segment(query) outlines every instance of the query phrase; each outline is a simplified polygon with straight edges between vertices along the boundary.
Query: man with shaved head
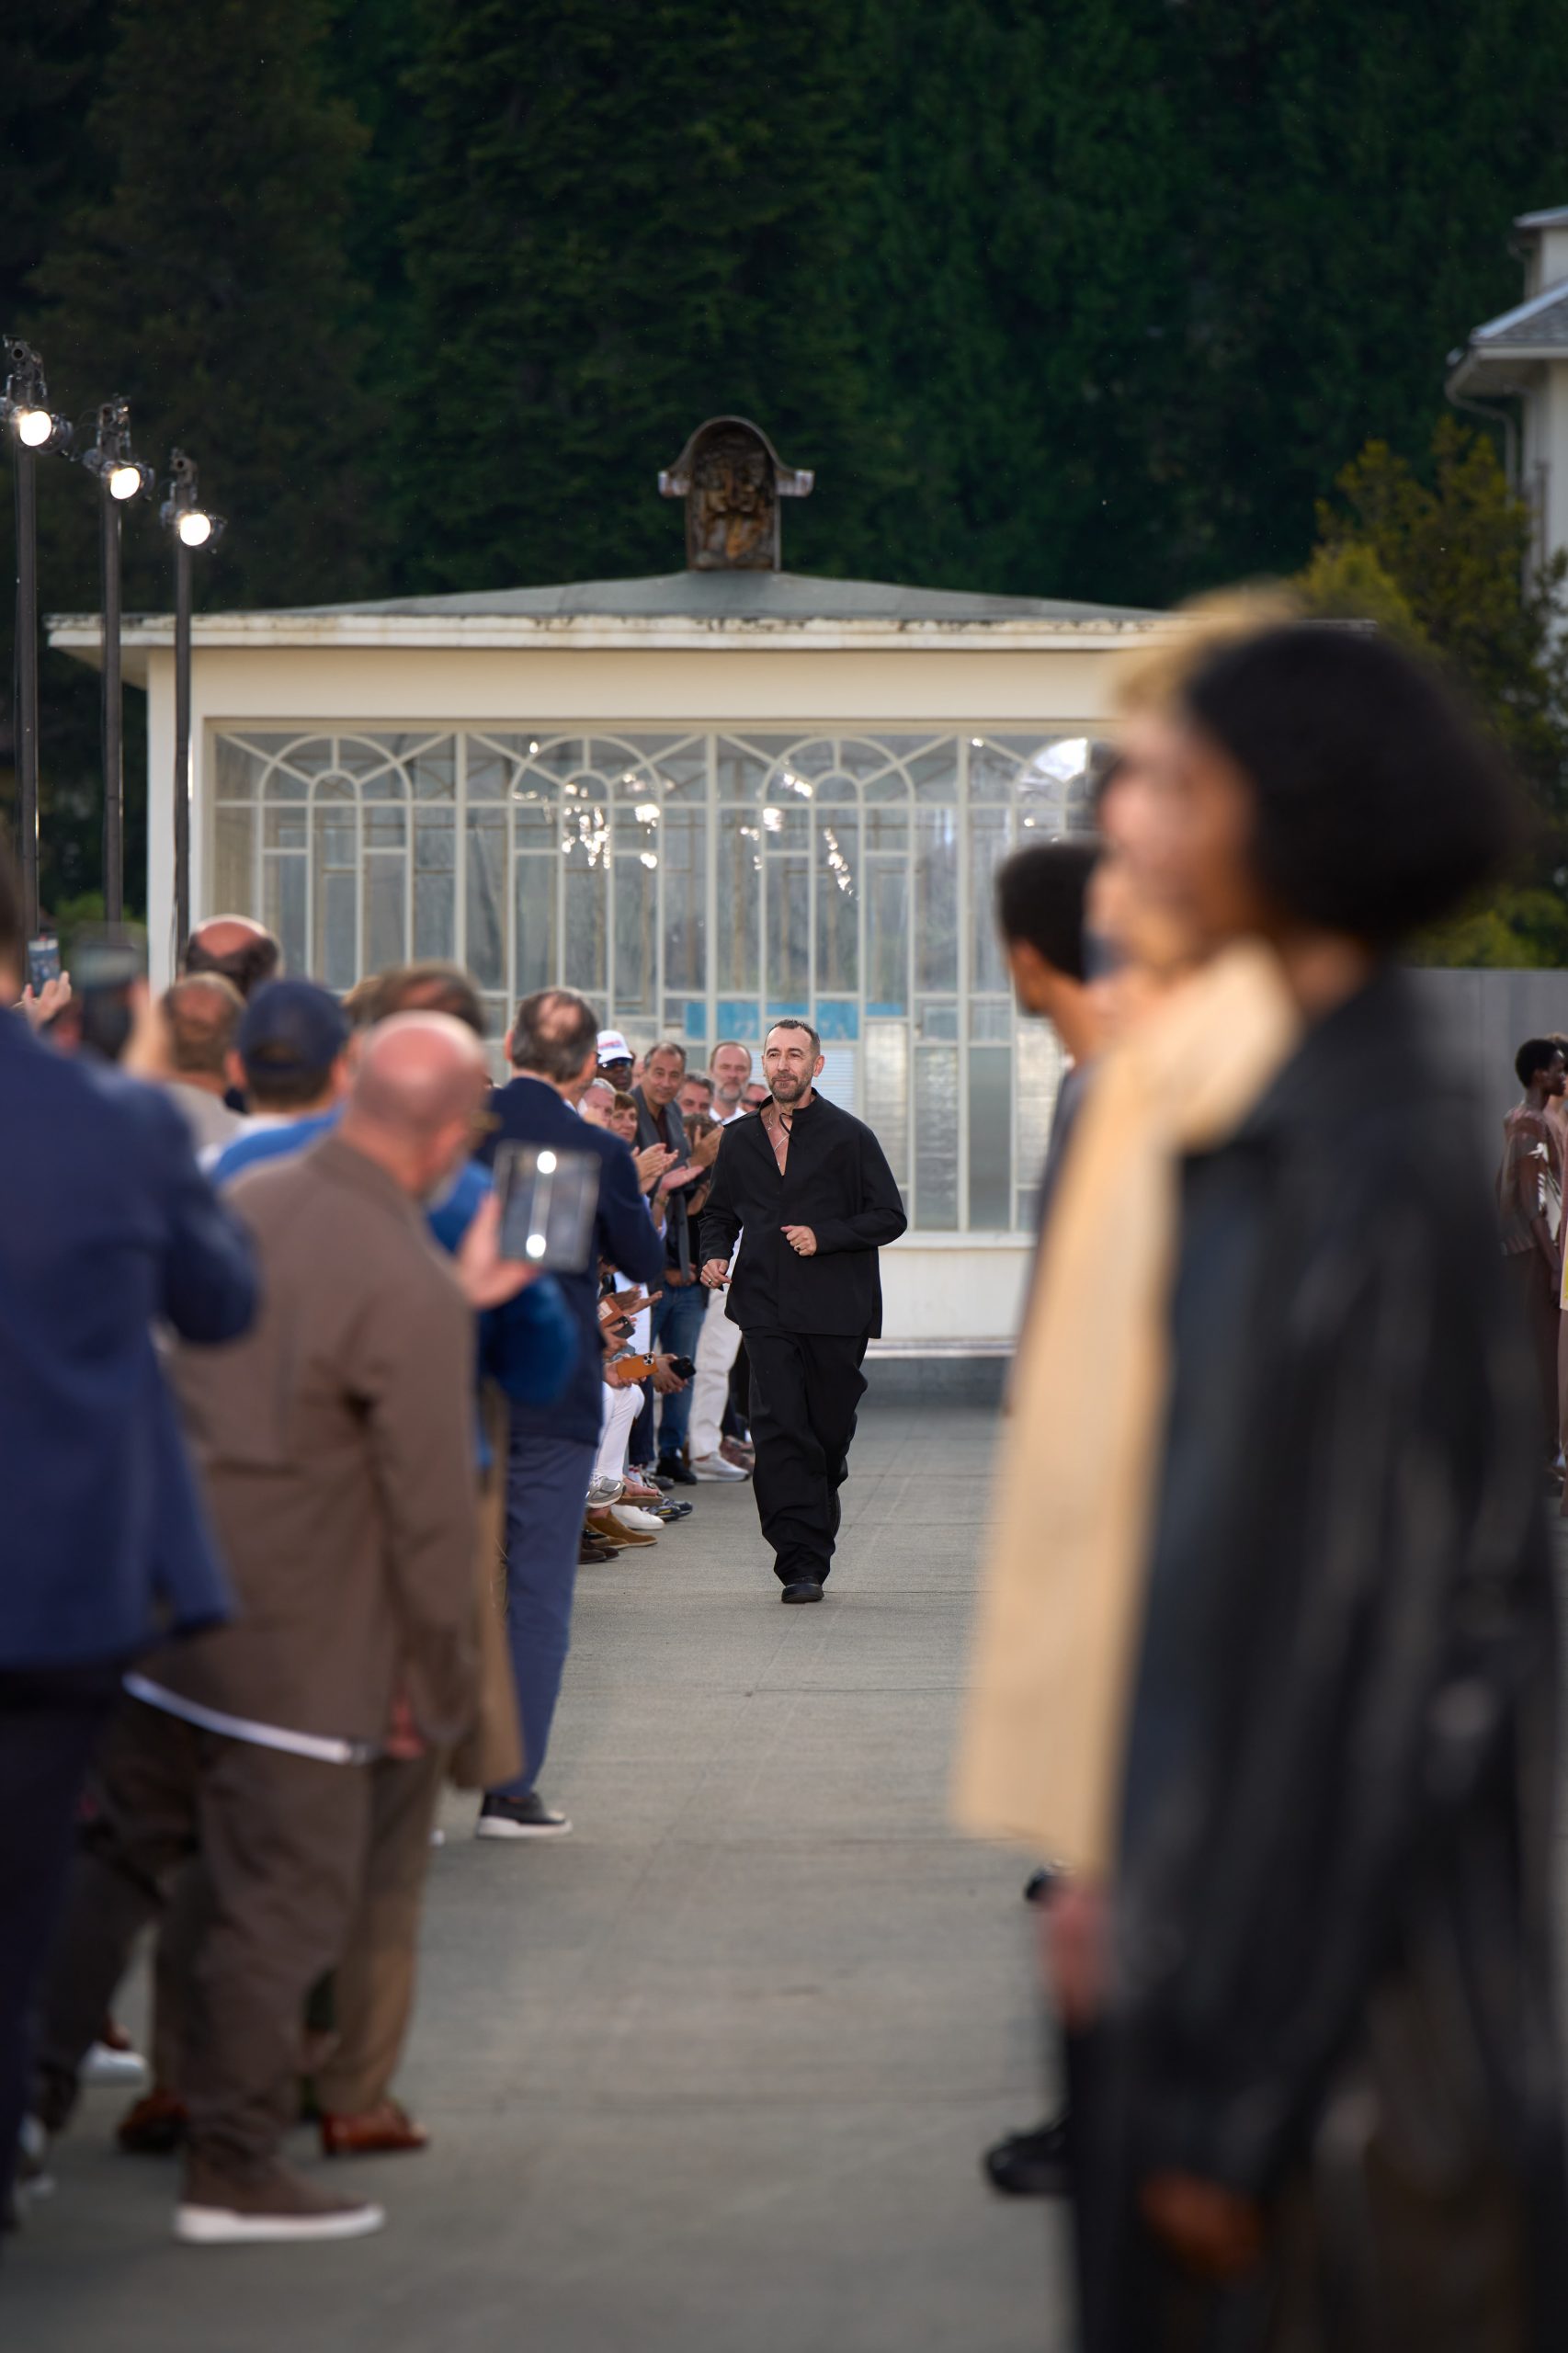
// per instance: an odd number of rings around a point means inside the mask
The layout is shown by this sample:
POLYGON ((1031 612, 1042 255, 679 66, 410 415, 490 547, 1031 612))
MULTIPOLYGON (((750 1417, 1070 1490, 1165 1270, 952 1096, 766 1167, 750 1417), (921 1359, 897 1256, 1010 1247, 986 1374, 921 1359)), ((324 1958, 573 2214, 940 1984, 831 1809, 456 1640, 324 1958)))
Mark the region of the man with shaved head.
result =
POLYGON ((176 2235, 198 2245, 355 2236, 381 2226, 380 2208, 327 2192, 283 2163, 280 2143, 297 2111, 301 2014, 310 1988, 342 1955, 364 1881, 372 1820, 372 1774, 399 1710, 430 1750, 443 1750, 468 1729, 476 1707, 473 1315, 457 1271, 431 1243, 421 1209, 468 1154, 487 1088, 483 1050, 470 1029, 442 1013, 386 1020, 371 1033, 336 1130, 300 1154, 245 1172, 228 1195, 254 1235, 264 1305, 248 1337, 176 1371, 207 1500, 240 1600, 238 1621, 146 1661, 105 1745, 99 1809, 87 1836, 44 2018, 40 2115, 53 2129, 70 2112, 76 2073, 141 1927, 160 1909, 161 1893, 187 1855, 199 1850, 216 1899, 195 1971, 200 1994, 183 2055, 189 2144, 176 2235))

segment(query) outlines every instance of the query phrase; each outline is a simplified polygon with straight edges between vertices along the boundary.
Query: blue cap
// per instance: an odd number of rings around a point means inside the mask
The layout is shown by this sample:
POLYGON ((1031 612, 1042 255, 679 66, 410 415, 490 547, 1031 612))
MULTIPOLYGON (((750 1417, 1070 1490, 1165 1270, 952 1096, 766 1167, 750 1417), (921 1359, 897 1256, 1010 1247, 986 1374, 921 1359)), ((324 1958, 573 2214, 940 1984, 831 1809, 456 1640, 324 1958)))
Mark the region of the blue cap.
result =
POLYGON ((239 1025, 235 1044, 247 1072, 264 1082, 267 1079, 291 1080, 326 1074, 349 1041, 349 1024, 335 999, 324 989, 304 979, 283 978, 267 983, 249 999, 239 1025))

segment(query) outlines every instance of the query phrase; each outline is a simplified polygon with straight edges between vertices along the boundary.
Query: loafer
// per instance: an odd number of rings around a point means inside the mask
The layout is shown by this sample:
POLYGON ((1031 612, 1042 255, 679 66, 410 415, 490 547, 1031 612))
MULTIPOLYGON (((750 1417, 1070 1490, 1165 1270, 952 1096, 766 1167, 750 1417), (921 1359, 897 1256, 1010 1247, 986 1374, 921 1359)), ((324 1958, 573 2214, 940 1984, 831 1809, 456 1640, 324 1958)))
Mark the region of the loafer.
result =
POLYGON ((612 1546, 600 1542, 585 1533, 579 1546, 578 1562, 579 1565, 599 1564, 616 1559, 616 1550, 612 1546))
POLYGON ((797 1579, 784 1585, 780 1596, 781 1601, 786 1604, 807 1604, 820 1602, 824 1597, 823 1583, 813 1579, 797 1579))
POLYGON ((173 2153, 186 2142, 189 2118, 184 2102, 176 2093, 156 2084, 127 2110, 116 2129, 118 2145, 128 2154, 165 2155, 173 2153))
POLYGON ((323 2110, 319 2121, 322 2154, 328 2157, 418 2152, 428 2144, 429 2135, 426 2128, 409 2116, 398 2102, 388 2098, 369 2111, 352 2115, 323 2110))

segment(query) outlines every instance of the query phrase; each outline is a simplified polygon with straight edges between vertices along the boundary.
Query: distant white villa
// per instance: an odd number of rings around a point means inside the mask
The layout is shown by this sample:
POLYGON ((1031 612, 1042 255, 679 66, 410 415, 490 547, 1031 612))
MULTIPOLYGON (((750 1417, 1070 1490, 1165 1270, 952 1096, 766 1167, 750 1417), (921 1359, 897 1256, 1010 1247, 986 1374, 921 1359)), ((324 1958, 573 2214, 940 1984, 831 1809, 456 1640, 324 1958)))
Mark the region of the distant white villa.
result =
POLYGON ((1525 300, 1520 305, 1474 329, 1462 349, 1451 355, 1448 393, 1459 407, 1502 416, 1508 445, 1510 472, 1535 516, 1537 552, 1542 559, 1568 547, 1568 206, 1518 216, 1514 224, 1525 255, 1525 300))

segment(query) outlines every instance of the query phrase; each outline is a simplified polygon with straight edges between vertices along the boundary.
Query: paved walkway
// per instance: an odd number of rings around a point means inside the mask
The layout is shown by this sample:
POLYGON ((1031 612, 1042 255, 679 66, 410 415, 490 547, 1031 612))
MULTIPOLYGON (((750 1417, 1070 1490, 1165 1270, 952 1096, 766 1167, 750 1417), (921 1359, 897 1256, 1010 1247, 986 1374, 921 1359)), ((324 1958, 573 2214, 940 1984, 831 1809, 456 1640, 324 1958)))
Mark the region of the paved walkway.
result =
POLYGON ((105 2135, 119 2102, 94 2093, 59 2157, 59 2193, 6 2264, 0 2286, 0 2344, 26 2353, 1055 2353, 1068 2343, 1052 2285, 1061 2269, 1058 2218, 992 2198, 975 2169, 983 2143, 1038 2108, 1020 1866, 949 1834, 943 1796, 994 1419, 978 1409, 869 1407, 857 1442, 838 1572, 820 1609, 780 1609, 746 1487, 698 1489, 696 1515, 643 1557, 586 1572, 548 1791, 573 1813, 577 1834, 549 1848, 472 1842, 472 1801, 451 1800, 427 1905, 423 2000, 403 2088, 437 2136, 426 2155, 337 2169, 388 2203, 389 2228, 370 2242, 292 2250, 183 2250, 166 2238, 174 2168, 111 2154, 105 2135))

